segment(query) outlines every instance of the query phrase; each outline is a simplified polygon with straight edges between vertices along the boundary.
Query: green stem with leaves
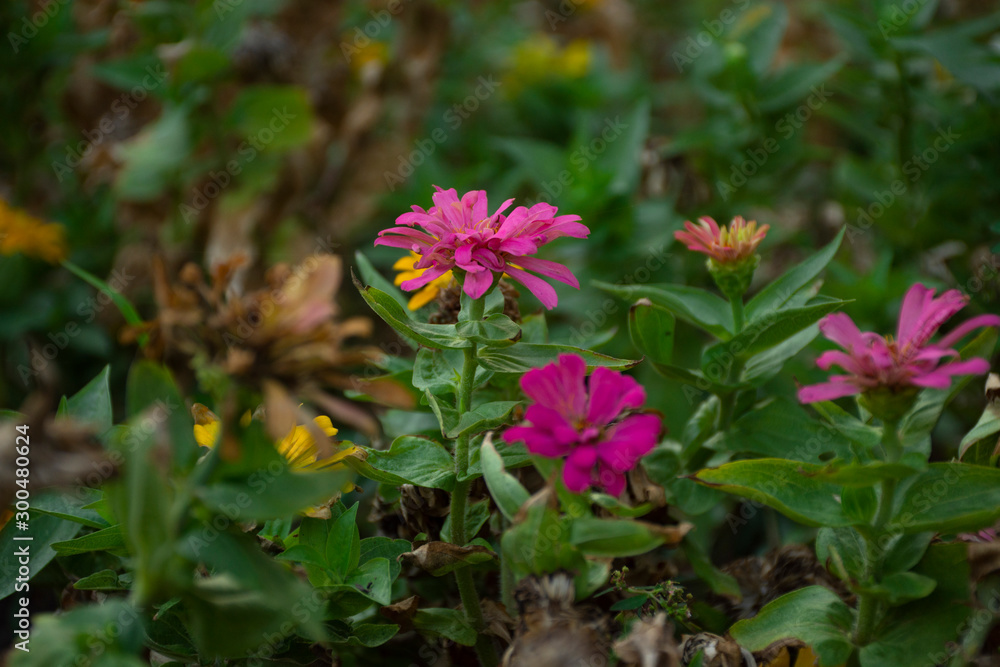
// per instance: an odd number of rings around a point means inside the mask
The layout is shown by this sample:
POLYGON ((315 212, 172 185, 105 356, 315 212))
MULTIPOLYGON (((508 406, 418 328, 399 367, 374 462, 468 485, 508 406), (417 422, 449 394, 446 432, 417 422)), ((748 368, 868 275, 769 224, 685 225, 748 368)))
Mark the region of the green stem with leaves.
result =
MULTIPOLYGON (((897 485, 897 479, 884 479, 881 483, 881 495, 878 508, 869 533, 863 534, 866 546, 865 563, 865 575, 866 583, 873 583, 880 576, 881 562, 884 555, 878 546, 879 540, 892 515, 897 485)), ((880 604, 873 594, 862 593, 859 597, 858 612, 854 639, 857 646, 863 646, 870 642, 879 618, 880 604)), ((898 435, 898 421, 886 421, 883 426, 882 444, 885 451, 885 461, 896 462, 902 457, 903 447, 898 435)))
MULTIPOLYGON (((456 482, 451 497, 450 515, 451 523, 451 540, 455 545, 464 546, 468 540, 466 521, 470 482, 467 478, 471 434, 463 434, 457 439, 454 451, 456 482)), ((484 634, 485 620, 471 571, 466 567, 455 570, 458 588, 467 619, 477 633, 476 652, 483 667, 494 667, 499 663, 492 640, 484 634)), ((464 350, 464 359, 458 395, 457 408, 460 417, 471 409, 471 400, 477 366, 477 345, 473 343, 464 350)), ((485 308, 485 298, 472 300, 468 317, 469 321, 482 320, 485 308)))
MULTIPOLYGON (((734 413, 738 392, 733 391, 719 397, 720 407, 718 426, 718 431, 726 431, 730 428, 734 413)), ((744 315, 744 308, 742 296, 728 295, 732 311, 734 326, 734 337, 742 333, 745 324, 744 315)), ((727 381, 731 384, 737 382, 742 371, 743 364, 734 355, 732 363, 729 369, 727 381)))

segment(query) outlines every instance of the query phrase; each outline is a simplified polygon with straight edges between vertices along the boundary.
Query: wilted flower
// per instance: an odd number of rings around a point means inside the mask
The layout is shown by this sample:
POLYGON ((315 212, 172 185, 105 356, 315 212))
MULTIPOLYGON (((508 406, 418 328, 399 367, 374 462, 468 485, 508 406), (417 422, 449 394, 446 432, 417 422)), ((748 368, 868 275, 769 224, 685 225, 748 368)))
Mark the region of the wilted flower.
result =
POLYGON ((183 373, 192 365, 202 381, 228 382, 233 379, 257 388, 268 380, 276 380, 301 398, 315 403, 337 419, 372 433, 376 428, 373 419, 356 405, 325 392, 329 389, 358 389, 356 370, 376 356, 376 349, 349 345, 352 338, 368 336, 372 322, 358 317, 339 320, 335 298, 341 282, 341 263, 337 256, 316 254, 296 267, 274 266, 267 274, 267 287, 245 293, 233 286, 232 276, 242 261, 237 259, 214 268, 211 284, 206 283, 200 268, 190 263, 183 268, 178 282, 169 282, 162 261, 154 260, 154 290, 159 311, 155 320, 133 334, 149 330, 150 340, 145 353, 178 367, 183 373))
POLYGON ((426 270, 419 276, 401 283, 401 287, 408 291, 420 289, 453 269, 467 295, 473 298, 483 297, 503 273, 524 285, 550 310, 557 304, 557 292, 547 283, 530 271, 579 288, 578 280, 566 267, 554 262, 533 257, 541 246, 561 236, 585 238, 590 230, 578 221, 581 217, 574 215, 556 216, 557 207, 541 202, 529 208, 519 206, 508 215, 502 213, 514 200, 507 200, 494 213, 489 214, 486 191, 470 191, 459 199, 455 190, 438 188, 432 197, 435 205, 426 211, 418 206, 397 218, 397 226, 381 231, 374 245, 386 245, 410 250, 421 257, 412 268, 426 270))
POLYGON ((32 216, 20 209, 11 208, 4 200, 0 199, 0 254, 9 255, 19 253, 55 264, 66 258, 68 252, 65 237, 65 230, 63 226, 55 223, 47 223, 32 216))
POLYGON ((728 227, 720 227, 711 217, 703 216, 699 220, 697 225, 689 221, 685 221, 685 230, 675 232, 675 238, 686 244, 689 250, 704 253, 718 265, 729 265, 742 262, 753 256, 757 248, 769 229, 769 225, 763 225, 758 229, 756 221, 747 222, 742 216, 736 216, 728 227))
MULTIPOLYGON (((410 310, 418 310, 437 297, 441 290, 448 288, 454 282, 454 277, 451 271, 448 271, 421 288, 412 296, 407 305, 410 310)), ((395 278, 394 284, 398 286, 404 282, 418 278, 427 270, 414 268, 415 263, 420 260, 420 256, 411 251, 409 255, 402 257, 394 263, 393 267, 398 273, 395 278)))
POLYGON ((534 403, 527 408, 525 418, 531 424, 511 427, 504 433, 506 442, 524 441, 529 452, 546 457, 566 459, 562 478, 569 490, 579 493, 591 486, 602 487, 615 497, 624 490, 626 483, 625 473, 636 466, 639 459, 655 447, 661 431, 661 419, 653 414, 633 413, 645 403, 645 391, 634 379, 603 367, 595 369, 588 382, 585 361, 578 355, 562 354, 556 363, 528 371, 521 379, 521 388, 534 403))
POLYGON ((951 347, 972 330, 986 326, 1000 326, 1000 315, 981 315, 964 322, 934 344, 929 340, 943 324, 966 305, 968 299, 957 290, 950 290, 934 299, 934 290, 916 283, 904 296, 895 339, 870 332, 861 332, 848 315, 839 312, 829 315, 820 322, 820 330, 829 339, 844 349, 824 352, 816 362, 819 367, 827 371, 834 364, 844 369, 848 374, 831 376, 830 382, 804 387, 799 390, 799 399, 804 403, 828 400, 850 395, 863 394, 889 418, 898 418, 909 406, 918 388, 925 387, 943 389, 950 386, 952 376, 985 373, 989 368, 988 360, 978 358, 941 362, 947 359, 957 359, 958 353, 951 347), (886 413, 884 403, 897 396, 899 404, 886 413))

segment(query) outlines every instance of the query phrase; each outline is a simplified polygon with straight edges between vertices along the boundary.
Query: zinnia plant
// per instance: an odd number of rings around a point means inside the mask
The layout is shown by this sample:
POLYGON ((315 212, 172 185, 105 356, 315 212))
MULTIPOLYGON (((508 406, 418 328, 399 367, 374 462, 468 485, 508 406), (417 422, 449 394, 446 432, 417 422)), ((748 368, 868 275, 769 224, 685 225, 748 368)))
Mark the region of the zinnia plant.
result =
POLYGON ((503 213, 514 201, 508 199, 495 212, 489 213, 486 191, 469 191, 459 198, 455 189, 444 190, 438 187, 432 198, 435 205, 426 210, 414 204, 412 212, 400 215, 396 221, 397 226, 381 231, 374 245, 385 245, 410 250, 420 256, 412 269, 425 269, 420 275, 400 283, 405 291, 418 290, 453 270, 465 293, 473 299, 478 299, 487 293, 504 273, 525 286, 550 310, 559 302, 555 290, 535 273, 578 288, 579 281, 564 265, 534 257, 542 245, 562 236, 586 238, 590 230, 581 223, 578 215, 556 215, 557 207, 541 202, 529 208, 518 206, 508 216, 503 213))
POLYGON ((632 412, 645 404, 645 390, 632 378, 606 368, 596 368, 588 380, 586 376, 586 363, 580 355, 564 354, 554 363, 526 372, 520 383, 524 393, 535 402, 526 409, 525 417, 530 424, 508 428, 503 437, 510 443, 523 441, 531 453, 550 458, 565 458, 563 481, 570 491, 580 493, 592 486, 606 489, 609 494, 619 496, 626 486, 625 473, 635 467, 639 460, 656 446, 662 426, 659 416, 632 412))

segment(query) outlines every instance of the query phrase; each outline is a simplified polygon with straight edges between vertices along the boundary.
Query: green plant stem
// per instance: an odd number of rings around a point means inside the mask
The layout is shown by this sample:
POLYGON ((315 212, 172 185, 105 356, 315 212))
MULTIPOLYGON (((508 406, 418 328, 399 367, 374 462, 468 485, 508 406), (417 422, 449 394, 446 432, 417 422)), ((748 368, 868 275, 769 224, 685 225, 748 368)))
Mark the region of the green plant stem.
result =
MULTIPOLYGON (((870 534, 865 540, 865 583, 872 583, 879 577, 883 554, 877 546, 885 527, 892 515, 897 485, 897 479, 884 479, 881 484, 881 496, 870 534)), ((870 642, 879 618, 879 602, 873 595, 862 593, 859 597, 858 615, 855 630, 855 643, 859 646, 863 646, 870 642)), ((885 451, 885 457, 888 462, 897 462, 902 455, 903 448, 898 435, 898 421, 884 422, 882 444, 885 451)))
MULTIPOLYGON (((467 567, 454 571, 466 618, 477 634, 476 652, 483 667, 496 667, 498 660, 492 640, 483 633, 485 621, 472 573, 467 567)), ((468 541, 466 525, 468 496, 470 483, 465 478, 468 472, 470 435, 462 435, 457 439, 454 451, 456 483, 452 493, 450 509, 452 542, 463 547, 468 541)), ((477 365, 477 345, 473 342, 470 347, 464 349, 464 361, 458 395, 457 406, 459 417, 471 409, 471 399, 477 365)), ((472 300, 468 321, 482 320, 485 307, 485 298, 472 300)))
POLYGON ((744 306, 742 296, 738 297, 730 298, 730 302, 733 318, 735 335, 741 333, 744 327, 744 306))

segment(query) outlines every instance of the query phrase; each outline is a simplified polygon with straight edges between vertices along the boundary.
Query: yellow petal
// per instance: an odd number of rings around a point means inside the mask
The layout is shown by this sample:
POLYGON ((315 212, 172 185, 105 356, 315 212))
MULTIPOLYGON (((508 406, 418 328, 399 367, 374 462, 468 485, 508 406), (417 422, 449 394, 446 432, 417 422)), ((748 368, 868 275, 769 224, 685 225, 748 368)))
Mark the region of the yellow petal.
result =
POLYGON ((414 294, 408 302, 408 309, 414 311, 418 310, 422 307, 426 305, 435 298, 440 290, 432 282, 414 294))
POLYGON ((410 255, 401 257, 394 263, 392 268, 398 271, 407 270, 413 270, 415 264, 418 259, 417 255, 412 252, 410 255))
POLYGON ((196 441, 199 446, 205 447, 211 449, 217 444, 220 432, 219 421, 213 421, 202 425, 195 425, 193 430, 196 441))

